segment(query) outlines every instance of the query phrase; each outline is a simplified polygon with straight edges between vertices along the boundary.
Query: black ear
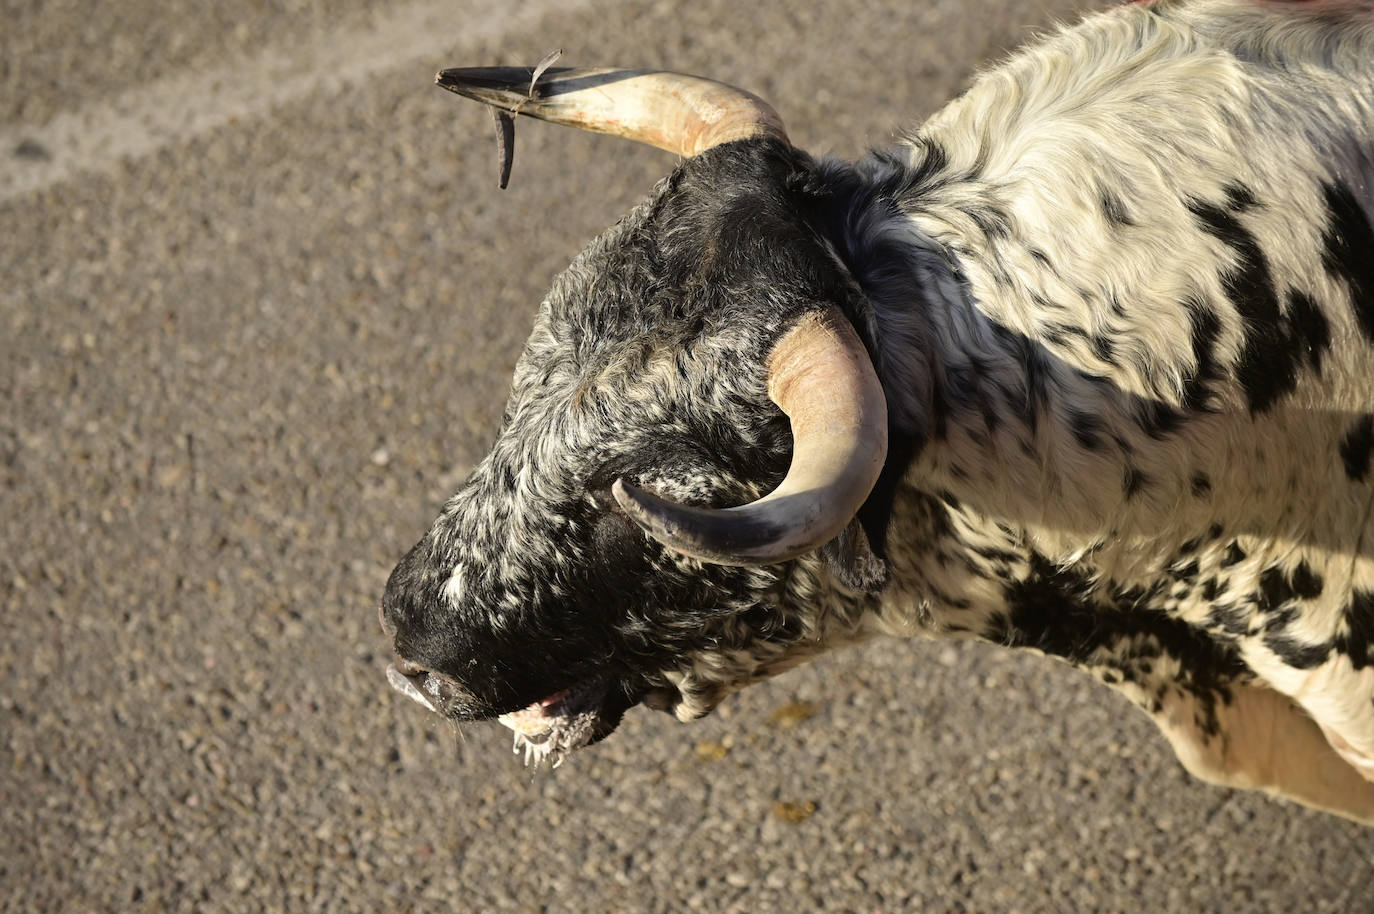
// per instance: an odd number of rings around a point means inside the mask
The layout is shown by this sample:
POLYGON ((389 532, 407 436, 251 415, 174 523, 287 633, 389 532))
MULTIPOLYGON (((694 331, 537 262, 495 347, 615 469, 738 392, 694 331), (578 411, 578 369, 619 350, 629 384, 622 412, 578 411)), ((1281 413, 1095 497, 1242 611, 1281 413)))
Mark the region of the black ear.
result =
POLYGON ((820 554, 832 572, 845 586, 869 595, 875 595, 881 592, 889 580, 889 570, 886 562, 874 553, 861 523, 856 519, 850 522, 841 534, 821 548, 820 554))

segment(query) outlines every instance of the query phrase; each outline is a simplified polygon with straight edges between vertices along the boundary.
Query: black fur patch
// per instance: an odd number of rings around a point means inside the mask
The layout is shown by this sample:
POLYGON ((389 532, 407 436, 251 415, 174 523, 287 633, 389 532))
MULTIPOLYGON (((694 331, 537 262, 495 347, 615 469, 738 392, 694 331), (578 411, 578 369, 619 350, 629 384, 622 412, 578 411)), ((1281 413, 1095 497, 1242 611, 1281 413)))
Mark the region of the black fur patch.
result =
POLYGON ((983 204, 981 205, 969 205, 964 212, 989 239, 1005 239, 1012 236, 1010 214, 993 204, 983 204))
POLYGON ((1191 339, 1195 362, 1194 371, 1184 379, 1183 402, 1185 407, 1194 411, 1202 410, 1206 404, 1211 384, 1222 377, 1222 371, 1216 359, 1216 347, 1220 333, 1221 325, 1213 307, 1201 301, 1190 299, 1187 304, 1191 326, 1191 339))
POLYGON ((1353 309, 1361 330, 1369 341, 1374 342, 1374 252, 1374 229, 1351 190, 1342 183, 1324 185, 1324 196, 1330 219, 1324 238, 1323 263, 1330 276, 1343 282, 1349 289, 1353 309))
POLYGON ((1094 451, 1099 449, 1104 445, 1101 436, 1103 428, 1100 418, 1093 414, 1079 410, 1070 410, 1070 423, 1072 432, 1081 447, 1085 449, 1094 451))
POLYGON ((1139 493, 1150 481, 1148 476, 1142 471, 1137 468, 1128 466, 1125 471, 1123 486, 1125 496, 1129 500, 1139 493))
POLYGON ((1258 609, 1264 613, 1274 613, 1279 611, 1291 600, 1298 596, 1291 583, 1279 568, 1269 567, 1262 572, 1259 583, 1260 587, 1257 603, 1258 609))
POLYGON ((1296 290, 1289 290, 1287 323, 1291 329, 1291 335, 1314 373, 1321 375, 1323 357, 1331 345, 1329 321, 1309 295, 1296 290))
POLYGON ((1100 191, 1100 199, 1103 212, 1109 224, 1117 226, 1132 226, 1136 224, 1127 211, 1124 201, 1114 192, 1103 187, 1100 191))
POLYGON ((1374 664, 1374 659, 1370 652, 1374 642, 1374 592, 1359 590, 1355 590, 1343 616, 1347 632, 1336 638, 1336 649, 1349 656, 1353 667, 1358 670, 1374 664))
POLYGON ((1236 212, 1242 212, 1259 205, 1251 190, 1243 184, 1233 184, 1226 187, 1227 202, 1228 208, 1236 212))
POLYGON ((1216 704, 1230 702, 1230 684, 1249 675, 1234 646, 1210 638, 1205 632, 1149 606, 1152 595, 1141 591, 1114 593, 1109 601, 1096 600, 1097 588, 1092 579, 1072 569, 1061 568, 1034 552, 1025 578, 1004 587, 1009 613, 995 617, 984 636, 996 643, 1037 649, 1079 665, 1101 665, 1115 670, 1122 679, 1142 683, 1153 669, 1152 660, 1161 655, 1175 658, 1181 668, 1175 685, 1198 699, 1203 717, 1199 722, 1205 732, 1217 733, 1216 704))
POLYGON ((1250 613, 1247 608, 1228 602, 1221 602, 1214 605, 1208 613, 1206 618, 1208 626, 1214 630, 1236 638, 1247 635, 1250 613))
POLYGON ((1237 214, 1258 205, 1247 187, 1229 187, 1227 205, 1219 206, 1200 200, 1189 201, 1188 207, 1204 230, 1233 249, 1237 263, 1221 277, 1228 297, 1244 319, 1246 330, 1244 346, 1236 366, 1236 376, 1246 394, 1252 414, 1262 414, 1296 387, 1298 370, 1304 360, 1315 370, 1320 370, 1321 358, 1331 342, 1327 322, 1307 295, 1295 291, 1289 292, 1289 312, 1286 316, 1280 309, 1280 298, 1268 262, 1255 236, 1241 222, 1237 214))
POLYGON ((1191 479, 1191 490, 1194 496, 1198 498, 1204 498, 1210 496, 1212 489, 1212 484, 1208 475, 1200 471, 1194 473, 1191 479))
POLYGON ((1170 570, 1170 574, 1178 581, 1191 584, 1196 579, 1199 569, 1199 562, 1195 559, 1183 565, 1170 570))
POLYGON ((1333 651, 1348 657, 1353 668, 1359 670, 1374 664, 1371 648, 1374 644, 1374 593, 1356 590, 1343 613, 1344 631, 1331 640, 1315 644, 1301 641, 1286 634, 1285 630, 1296 617, 1296 611, 1291 609, 1277 615, 1265 627, 1264 642, 1284 663, 1299 669, 1312 669, 1328 661, 1333 651))
POLYGON ((1145 400, 1141 407, 1138 421, 1143 431, 1152 438, 1161 439, 1178 429, 1185 420, 1184 414, 1167 403, 1159 400, 1145 400))
POLYGON ((1324 585, 1322 577, 1314 571, 1306 561, 1300 561, 1292 573, 1291 580, 1292 589, 1295 595, 1303 599, 1314 599, 1322 594, 1324 585))
POLYGON ((1031 430, 1035 431, 1040 416, 1048 412, 1051 401, 1049 380, 1053 374, 1048 355, 1044 349, 1032 343, 1027 346, 1022 363, 1026 372, 1024 403, 1031 430))
POLYGON ((1312 644, 1300 641, 1280 632, 1266 632, 1263 637, 1263 643, 1287 665, 1297 669, 1308 670, 1318 667, 1328 660, 1333 648, 1331 643, 1312 644))
POLYGON ((1365 415, 1351 425, 1341 442, 1339 450, 1347 476, 1354 482, 1362 482, 1369 473, 1371 462, 1371 453, 1374 449, 1374 415, 1365 415))

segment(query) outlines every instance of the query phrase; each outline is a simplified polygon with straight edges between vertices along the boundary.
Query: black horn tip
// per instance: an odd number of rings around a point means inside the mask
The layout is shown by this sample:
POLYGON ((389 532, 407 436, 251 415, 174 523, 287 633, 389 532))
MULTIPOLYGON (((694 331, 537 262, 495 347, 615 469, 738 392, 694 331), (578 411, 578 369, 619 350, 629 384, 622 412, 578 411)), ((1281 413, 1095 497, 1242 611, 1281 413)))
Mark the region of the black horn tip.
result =
POLYGON ((439 87, 473 99, 490 103, 500 103, 526 98, 529 81, 529 71, 525 68, 503 67, 447 68, 436 73, 435 82, 439 87))

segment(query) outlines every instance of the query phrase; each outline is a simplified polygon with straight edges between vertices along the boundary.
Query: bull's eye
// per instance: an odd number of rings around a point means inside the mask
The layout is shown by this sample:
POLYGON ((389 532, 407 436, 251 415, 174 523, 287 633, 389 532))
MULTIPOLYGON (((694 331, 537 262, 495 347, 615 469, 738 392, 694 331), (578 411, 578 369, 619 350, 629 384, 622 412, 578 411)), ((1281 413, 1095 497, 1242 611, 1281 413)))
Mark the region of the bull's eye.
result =
POLYGON ((596 521, 592 531, 592 540, 597 554, 606 560, 631 563, 637 566, 642 563, 645 547, 645 538, 639 527, 626 515, 618 509, 601 514, 596 521))

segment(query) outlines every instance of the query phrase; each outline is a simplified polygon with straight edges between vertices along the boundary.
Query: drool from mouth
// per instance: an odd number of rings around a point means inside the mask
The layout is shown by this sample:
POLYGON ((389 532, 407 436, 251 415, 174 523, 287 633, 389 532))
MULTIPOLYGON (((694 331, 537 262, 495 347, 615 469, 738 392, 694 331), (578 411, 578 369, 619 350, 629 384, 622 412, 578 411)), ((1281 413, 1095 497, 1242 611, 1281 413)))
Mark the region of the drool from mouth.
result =
MULTIPOLYGON (((551 759, 555 768, 560 765, 568 753, 599 741, 615 729, 625 711, 637 701, 621 688, 612 688, 612 682, 605 679, 592 679, 559 691, 522 709, 499 715, 498 721, 513 731, 513 750, 518 754, 523 751, 525 764, 539 767, 551 759)), ((420 685, 393 664, 386 669, 387 680, 394 689, 432 712, 443 715, 439 678, 430 676, 420 685)))
POLYGON ((618 720, 608 721, 602 713, 607 693, 607 684, 603 682, 587 682, 561 691, 538 701, 521 710, 501 715, 498 721, 513 731, 513 751, 518 754, 523 750, 525 764, 538 767, 552 757, 554 769, 561 764, 567 753, 590 744, 610 732, 618 720))

